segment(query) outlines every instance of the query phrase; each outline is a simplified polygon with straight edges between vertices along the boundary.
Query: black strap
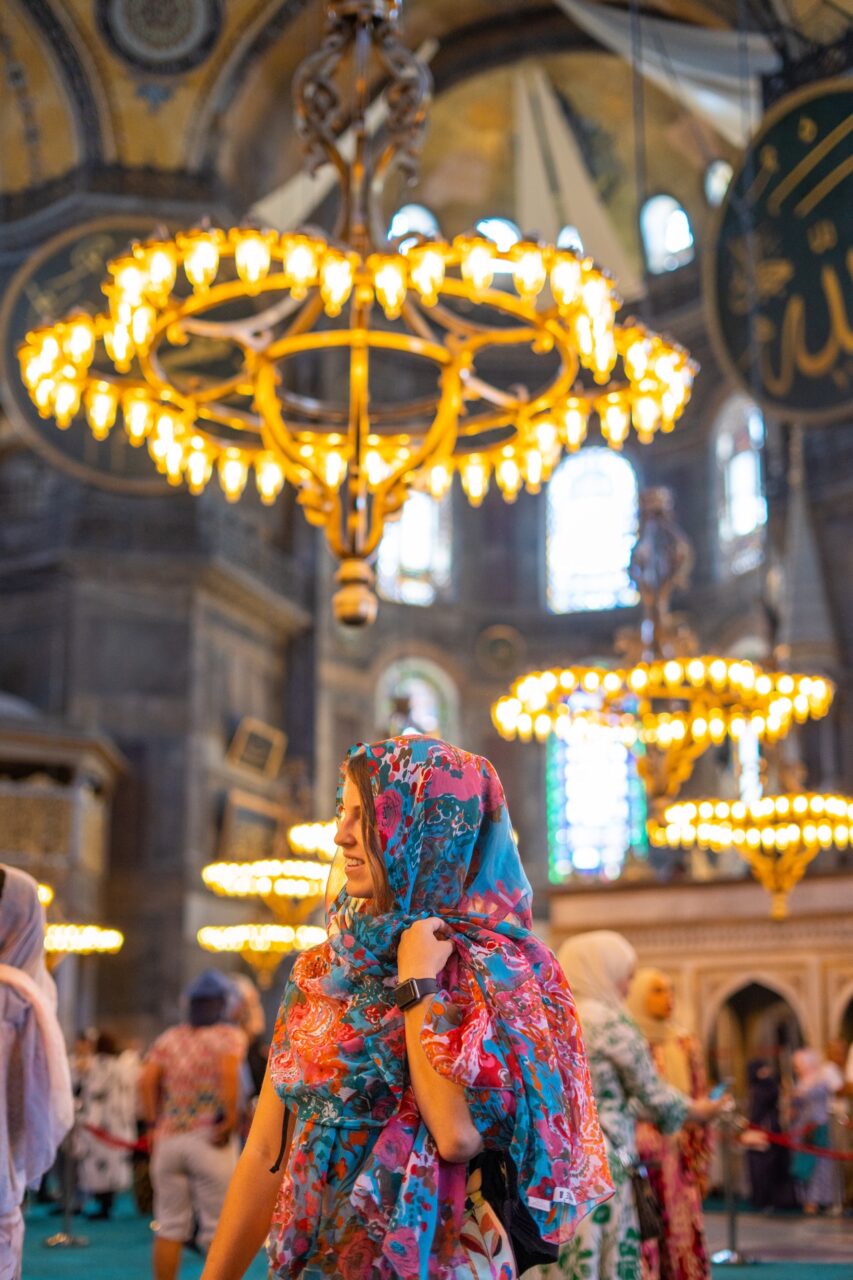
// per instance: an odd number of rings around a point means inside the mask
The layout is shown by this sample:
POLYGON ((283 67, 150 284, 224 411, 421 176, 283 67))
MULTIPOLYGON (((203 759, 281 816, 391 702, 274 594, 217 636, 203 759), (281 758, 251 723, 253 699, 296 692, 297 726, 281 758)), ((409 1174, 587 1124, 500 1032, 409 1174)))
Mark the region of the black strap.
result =
POLYGON ((276 1161, 269 1171, 272 1175, 279 1172, 283 1161, 287 1144, 287 1133, 289 1114, 285 1107, 283 1115, 281 1140, 279 1152, 276 1161))
POLYGON ((6 876, 6 871, 5 867, 0 866, 0 898, 2 898, 3 891, 5 886, 6 876))

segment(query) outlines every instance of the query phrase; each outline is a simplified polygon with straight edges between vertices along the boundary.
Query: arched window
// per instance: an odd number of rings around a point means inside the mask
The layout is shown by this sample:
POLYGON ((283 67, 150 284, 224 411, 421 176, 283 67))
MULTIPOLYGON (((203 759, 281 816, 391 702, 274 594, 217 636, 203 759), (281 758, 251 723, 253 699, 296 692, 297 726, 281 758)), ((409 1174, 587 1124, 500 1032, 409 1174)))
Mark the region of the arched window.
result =
POLYGON ((394 661, 383 671, 377 683, 375 713, 377 733, 398 735, 409 734, 434 734, 452 741, 456 735, 458 722, 459 696, 455 683, 444 669, 428 658, 412 657, 394 661))
POLYGON ((724 570, 731 573, 742 573, 756 567, 762 559, 767 510, 762 481, 761 452, 764 440, 764 424, 761 411, 748 397, 738 394, 728 398, 718 416, 715 432, 718 528, 721 557, 724 570))
POLYGON ((400 207, 391 218, 387 234, 388 241, 399 242, 400 250, 404 252, 421 238, 432 239, 440 237, 441 233, 438 221, 433 213, 424 205, 412 203, 400 207))
POLYGON ((584 248, 581 236, 577 227, 572 224, 567 224, 562 227, 559 233, 556 243, 557 248, 572 250, 579 254, 584 254, 584 248))
MULTIPOLYGON (((549 878, 556 884, 573 875, 613 880, 620 875, 629 852, 640 857, 647 856, 645 791, 637 770, 636 757, 611 728, 578 720, 570 722, 559 737, 551 736, 547 749, 547 821, 549 844, 549 878)), ((590 695, 572 695, 576 699, 590 695)))
POLYGON ((674 270, 692 261, 695 255, 693 233, 689 218, 683 206, 669 194, 659 194, 649 198, 643 206, 640 215, 640 227, 644 251, 649 272, 659 274, 674 270))
POLYGON ((451 510, 449 496, 439 501, 416 491, 406 500, 398 520, 386 523, 377 558, 377 578, 379 593, 385 599, 413 605, 429 605, 449 586, 451 577, 452 545, 451 510))
POLYGON ((566 458, 556 470, 548 486, 546 552, 548 609, 556 613, 605 609, 634 604, 639 596, 627 573, 638 524, 638 490, 636 474, 629 460, 607 448, 590 447, 566 458))
POLYGON ((703 183, 706 200, 711 207, 715 208, 722 204, 733 176, 733 168, 729 161, 721 158, 717 158, 709 163, 704 175, 703 183))
POLYGON ((477 222, 476 229, 479 234, 493 242, 502 253, 506 252, 522 239, 521 231, 517 225, 509 219, 498 217, 487 217, 477 222))

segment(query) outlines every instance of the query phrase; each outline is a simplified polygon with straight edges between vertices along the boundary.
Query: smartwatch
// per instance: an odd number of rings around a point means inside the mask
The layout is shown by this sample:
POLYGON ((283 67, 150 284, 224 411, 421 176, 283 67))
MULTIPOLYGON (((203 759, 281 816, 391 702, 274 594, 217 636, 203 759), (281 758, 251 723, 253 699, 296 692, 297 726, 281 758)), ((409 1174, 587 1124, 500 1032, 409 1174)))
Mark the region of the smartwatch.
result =
POLYGON ((418 1003, 424 996, 436 993, 438 989, 438 981, 434 978, 421 978, 419 979, 410 979, 398 985, 394 991, 394 999, 399 1009, 403 1011, 418 1003))

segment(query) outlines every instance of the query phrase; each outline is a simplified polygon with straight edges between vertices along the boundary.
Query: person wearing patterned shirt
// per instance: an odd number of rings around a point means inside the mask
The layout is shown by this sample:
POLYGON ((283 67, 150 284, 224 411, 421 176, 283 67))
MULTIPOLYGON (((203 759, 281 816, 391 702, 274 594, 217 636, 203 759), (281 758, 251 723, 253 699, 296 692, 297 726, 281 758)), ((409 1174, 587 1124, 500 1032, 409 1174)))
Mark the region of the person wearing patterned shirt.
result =
POLYGON ((230 983, 214 970, 207 970, 187 990, 188 1021, 167 1030, 154 1042, 145 1057, 139 1084, 145 1117, 152 1135, 151 1173, 156 1231, 153 1253, 153 1280, 176 1280, 183 1245, 192 1235, 194 1222, 198 1223, 197 1243, 206 1251, 215 1232, 226 1191, 238 1157, 236 1127, 239 1072, 247 1049, 244 1031, 226 1021, 226 1008, 233 994, 230 983))

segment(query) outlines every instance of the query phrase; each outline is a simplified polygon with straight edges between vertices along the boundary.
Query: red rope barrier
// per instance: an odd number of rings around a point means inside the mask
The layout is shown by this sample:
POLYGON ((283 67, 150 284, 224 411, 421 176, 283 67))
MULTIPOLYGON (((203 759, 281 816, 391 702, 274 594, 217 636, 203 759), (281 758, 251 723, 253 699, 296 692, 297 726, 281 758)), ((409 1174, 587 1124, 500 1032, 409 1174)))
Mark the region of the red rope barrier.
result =
POLYGON ((132 1152, 149 1152, 149 1142, 146 1136, 136 1141, 132 1142, 122 1139, 105 1130, 89 1124, 83 1124, 83 1129, 105 1145, 132 1152))
POLYGON ((760 1133, 768 1142, 794 1151, 829 1159, 848 1162, 853 1161, 853 1152, 842 1152, 829 1148, 818 1147, 797 1141, 788 1135, 775 1133, 759 1126, 749 1125, 741 1136, 741 1139, 747 1133, 760 1133))

